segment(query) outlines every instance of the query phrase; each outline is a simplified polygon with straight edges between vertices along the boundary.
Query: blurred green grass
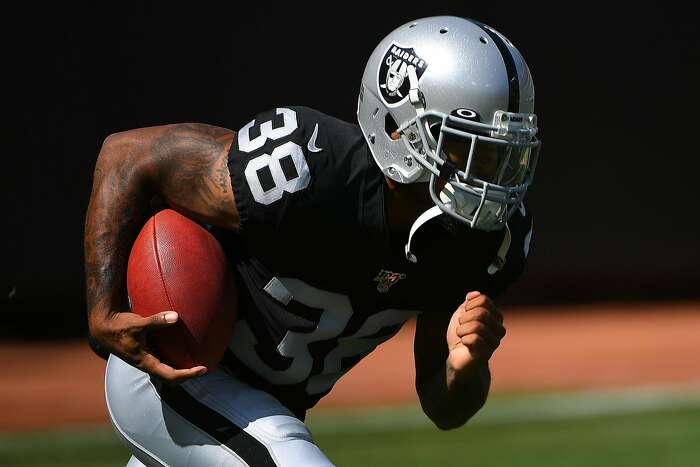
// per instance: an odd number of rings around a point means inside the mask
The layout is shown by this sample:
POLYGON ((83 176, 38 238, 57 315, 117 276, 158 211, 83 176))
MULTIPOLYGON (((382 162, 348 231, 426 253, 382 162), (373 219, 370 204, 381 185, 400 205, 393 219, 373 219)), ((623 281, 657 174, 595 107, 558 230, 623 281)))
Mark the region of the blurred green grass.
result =
POLYGON ((458 430, 443 432, 433 429, 419 429, 320 435, 315 437, 318 444, 337 466, 373 466, 392 465, 403 466, 556 467, 605 467, 610 466, 651 467, 700 466, 700 408, 686 409, 679 408, 671 410, 589 418, 547 420, 534 422, 517 422, 466 426, 458 430))
MULTIPOLYGON (((403 466, 556 467, 601 466, 667 467, 700 465, 700 404, 694 399, 668 397, 662 400, 652 396, 639 397, 602 395, 573 399, 565 395, 495 399, 473 422, 457 430, 442 432, 431 426, 417 408, 377 409, 313 413, 308 422, 320 447, 338 467, 403 466)), ((90 430, 0 435, 0 466, 17 467, 51 466, 82 467, 125 466, 129 454, 108 428, 98 427, 90 430)))

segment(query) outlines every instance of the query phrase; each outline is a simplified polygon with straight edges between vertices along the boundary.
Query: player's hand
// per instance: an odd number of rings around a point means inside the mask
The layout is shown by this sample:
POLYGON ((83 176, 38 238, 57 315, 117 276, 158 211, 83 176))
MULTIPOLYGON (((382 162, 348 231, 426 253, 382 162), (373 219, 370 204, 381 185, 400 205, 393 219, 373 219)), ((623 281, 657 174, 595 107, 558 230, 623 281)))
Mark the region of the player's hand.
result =
POLYGON ((506 332, 503 323, 503 316, 490 298, 476 291, 468 292, 464 302, 454 313, 448 326, 446 335, 449 352, 447 364, 449 369, 454 372, 456 376, 466 373, 488 361, 499 345, 506 332))
POLYGON ((167 383, 178 384, 190 378, 203 375, 208 370, 203 365, 187 369, 176 369, 162 362, 147 346, 146 339, 148 332, 175 324, 179 318, 175 311, 167 311, 144 318, 132 312, 113 313, 104 318, 90 321, 90 331, 92 336, 105 348, 128 363, 148 373, 161 379, 167 383))

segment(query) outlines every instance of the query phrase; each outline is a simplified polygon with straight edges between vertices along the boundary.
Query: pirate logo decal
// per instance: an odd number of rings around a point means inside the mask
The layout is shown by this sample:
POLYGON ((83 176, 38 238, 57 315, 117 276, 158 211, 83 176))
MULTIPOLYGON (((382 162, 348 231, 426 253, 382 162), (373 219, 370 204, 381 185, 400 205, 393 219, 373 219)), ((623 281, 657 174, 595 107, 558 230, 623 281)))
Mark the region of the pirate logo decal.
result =
POLYGON ((393 41, 384 55, 378 74, 378 84, 382 98, 387 105, 396 105, 402 102, 407 96, 412 86, 417 87, 418 82, 425 71, 428 65, 426 61, 416 54, 413 48, 409 48, 400 46, 393 41), (416 83, 411 83, 414 79, 416 83))

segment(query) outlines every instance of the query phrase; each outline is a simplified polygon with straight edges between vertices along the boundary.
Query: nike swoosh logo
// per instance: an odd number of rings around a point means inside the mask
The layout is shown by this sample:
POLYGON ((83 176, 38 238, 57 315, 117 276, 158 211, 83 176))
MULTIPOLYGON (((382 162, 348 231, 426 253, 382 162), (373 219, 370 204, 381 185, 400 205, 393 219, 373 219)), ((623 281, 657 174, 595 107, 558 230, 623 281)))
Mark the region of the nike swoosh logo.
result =
POLYGON ((314 153, 322 151, 324 149, 316 147, 316 141, 318 134, 318 123, 317 123, 314 130, 312 135, 307 145, 307 149, 311 152, 315 152, 314 153))

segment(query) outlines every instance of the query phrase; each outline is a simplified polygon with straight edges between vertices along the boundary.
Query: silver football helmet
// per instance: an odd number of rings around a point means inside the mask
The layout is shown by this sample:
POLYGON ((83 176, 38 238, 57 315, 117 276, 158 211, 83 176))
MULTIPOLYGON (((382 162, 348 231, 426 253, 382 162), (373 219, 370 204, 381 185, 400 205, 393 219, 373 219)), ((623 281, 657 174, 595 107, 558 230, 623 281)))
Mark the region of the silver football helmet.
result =
POLYGON ((475 229, 489 231, 502 229, 522 201, 534 174, 540 143, 536 137, 537 119, 534 113, 534 87, 532 77, 523 57, 508 39, 492 28, 476 21, 457 17, 442 16, 419 19, 400 26, 383 39, 370 56, 364 72, 358 100, 357 117, 374 159, 386 176, 400 183, 429 182, 429 193, 436 206, 431 215, 425 214, 412 231, 429 219, 443 212, 475 229), (445 187, 437 194, 437 178, 447 181, 445 187))

